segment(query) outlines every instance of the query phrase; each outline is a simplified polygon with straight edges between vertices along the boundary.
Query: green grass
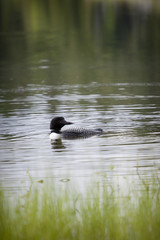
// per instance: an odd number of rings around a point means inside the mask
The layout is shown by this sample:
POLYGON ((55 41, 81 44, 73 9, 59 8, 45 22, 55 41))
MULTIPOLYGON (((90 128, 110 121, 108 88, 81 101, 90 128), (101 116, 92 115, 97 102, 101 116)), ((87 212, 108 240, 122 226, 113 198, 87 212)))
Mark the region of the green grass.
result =
POLYGON ((90 189, 86 190, 85 198, 77 190, 68 188, 70 183, 63 184, 64 187, 58 189, 50 184, 46 185, 37 183, 40 187, 32 187, 26 196, 20 197, 15 197, 14 200, 8 199, 2 191, 0 195, 0 239, 3 240, 15 239, 42 240, 52 239, 53 240, 77 240, 81 239, 92 240, 101 240, 105 239, 112 240, 116 239, 121 240, 133 239, 138 240, 156 240, 160 239, 160 186, 156 181, 152 184, 148 184, 144 183, 144 187, 140 190, 136 191, 130 191, 129 196, 124 196, 112 186, 107 186, 104 184, 97 184, 94 189, 90 189))

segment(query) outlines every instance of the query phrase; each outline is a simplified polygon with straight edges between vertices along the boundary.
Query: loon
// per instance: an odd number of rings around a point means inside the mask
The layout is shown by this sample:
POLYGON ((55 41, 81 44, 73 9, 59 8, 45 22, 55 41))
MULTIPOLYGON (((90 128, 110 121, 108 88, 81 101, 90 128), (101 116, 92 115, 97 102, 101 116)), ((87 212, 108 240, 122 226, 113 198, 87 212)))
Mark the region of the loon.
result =
POLYGON ((50 131, 51 129, 50 138, 52 140, 60 139, 62 138, 66 139, 87 138, 95 135, 99 135, 103 133, 103 131, 101 128, 95 129, 77 128, 75 127, 66 129, 64 130, 60 128, 62 128, 66 125, 74 124, 72 122, 68 122, 63 118, 65 117, 56 117, 52 119, 50 123, 50 131))

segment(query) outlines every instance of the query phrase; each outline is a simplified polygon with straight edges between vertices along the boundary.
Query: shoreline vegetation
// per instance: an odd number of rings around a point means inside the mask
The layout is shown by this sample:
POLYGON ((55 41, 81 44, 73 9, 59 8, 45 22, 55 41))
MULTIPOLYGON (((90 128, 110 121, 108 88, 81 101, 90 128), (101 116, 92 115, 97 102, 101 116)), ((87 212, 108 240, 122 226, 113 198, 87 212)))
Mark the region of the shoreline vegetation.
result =
POLYGON ((159 177, 155 176, 150 182, 142 181, 143 186, 140 190, 130 189, 126 196, 114 186, 103 183, 97 183, 94 188, 88 187, 85 194, 80 194, 74 186, 70 188, 70 183, 63 184, 63 188, 57 189, 54 182, 53 184, 37 181, 44 184, 35 184, 32 180, 30 189, 26 195, 22 197, 17 196, 13 199, 9 199, 3 191, 0 192, 0 232, 1 240, 17 239, 30 239, 38 240, 43 239, 70 240, 89 239, 96 240, 101 239, 122 240, 135 239, 156 240, 160 238, 160 184, 159 177))

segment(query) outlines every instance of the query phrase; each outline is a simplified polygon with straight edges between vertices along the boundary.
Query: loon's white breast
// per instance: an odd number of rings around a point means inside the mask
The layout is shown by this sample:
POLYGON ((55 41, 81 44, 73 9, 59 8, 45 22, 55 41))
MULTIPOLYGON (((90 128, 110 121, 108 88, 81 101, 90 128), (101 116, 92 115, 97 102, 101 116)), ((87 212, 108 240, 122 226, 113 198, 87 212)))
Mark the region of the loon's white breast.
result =
POLYGON ((49 136, 51 140, 56 140, 61 139, 61 134, 59 133, 51 132, 49 136))

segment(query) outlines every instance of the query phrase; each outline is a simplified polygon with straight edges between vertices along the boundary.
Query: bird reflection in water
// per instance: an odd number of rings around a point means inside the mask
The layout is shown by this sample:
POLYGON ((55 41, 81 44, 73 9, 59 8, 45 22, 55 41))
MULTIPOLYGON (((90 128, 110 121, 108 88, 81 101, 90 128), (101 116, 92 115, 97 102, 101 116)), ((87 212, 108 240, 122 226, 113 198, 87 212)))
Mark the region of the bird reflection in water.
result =
POLYGON ((55 140, 51 140, 51 145, 52 149, 53 149, 60 152, 61 150, 66 148, 63 143, 61 139, 57 139, 55 140))

